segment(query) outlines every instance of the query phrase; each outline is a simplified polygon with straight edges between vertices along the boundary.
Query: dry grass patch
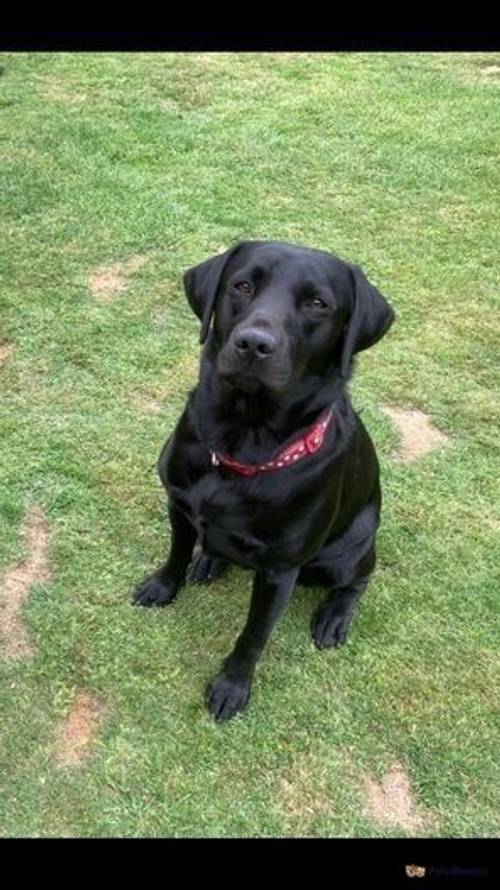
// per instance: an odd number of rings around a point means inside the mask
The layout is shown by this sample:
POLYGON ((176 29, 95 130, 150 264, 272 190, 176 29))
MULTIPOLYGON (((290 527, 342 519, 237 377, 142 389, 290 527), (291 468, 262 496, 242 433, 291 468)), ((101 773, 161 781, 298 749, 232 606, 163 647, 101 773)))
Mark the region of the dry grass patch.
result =
POLYGON ((14 349, 14 345, 7 342, 0 342, 0 365, 4 363, 9 357, 12 353, 14 349))
POLYGON ((428 415, 419 410, 409 410, 396 407, 385 406, 382 410, 393 422, 401 438, 400 450, 397 457, 405 463, 409 463, 421 457, 431 451, 446 444, 449 440, 446 436, 430 423, 428 415))
POLYGON ((409 833, 427 833, 432 827, 432 820, 429 814, 425 813, 415 799, 412 789, 409 776, 402 765, 395 761, 380 782, 370 776, 366 776, 364 780, 364 788, 366 796, 366 802, 365 815, 377 822, 384 825, 400 828, 409 833))
POLYGON ((77 691, 66 719, 57 728, 54 749, 54 758, 58 766, 78 767, 90 756, 94 742, 103 724, 105 713, 105 708, 103 704, 97 697, 86 691, 77 691))
POLYGON ((22 609, 33 583, 49 581, 50 577, 47 561, 47 552, 49 540, 49 528, 40 507, 33 507, 27 514, 23 530, 25 542, 26 557, 22 562, 7 570, 0 585, 1 594, 0 609, 0 635, 4 657, 14 659, 28 658, 34 655, 34 648, 23 620, 22 609))
POLYGON ((101 302, 108 302, 114 298, 117 294, 126 290, 128 277, 140 269, 147 261, 148 257, 143 255, 135 255, 124 261, 105 266, 98 267, 91 272, 88 279, 88 284, 91 292, 95 299, 101 302))
POLYGON ((85 103, 89 98, 87 93, 75 88, 71 81, 61 79, 51 75, 39 76, 37 78, 40 82, 40 91, 43 98, 51 102, 60 102, 78 105, 85 103))

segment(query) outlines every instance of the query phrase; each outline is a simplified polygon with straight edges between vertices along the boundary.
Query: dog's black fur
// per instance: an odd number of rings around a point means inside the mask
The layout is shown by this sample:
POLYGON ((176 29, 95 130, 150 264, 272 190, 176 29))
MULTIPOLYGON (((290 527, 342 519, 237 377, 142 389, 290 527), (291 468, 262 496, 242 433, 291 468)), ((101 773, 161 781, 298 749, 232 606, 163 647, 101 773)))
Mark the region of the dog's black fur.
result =
POLYGON ((326 252, 275 242, 244 242, 186 272, 184 282, 188 301, 202 323, 201 342, 206 342, 200 365, 200 378, 173 433, 162 450, 157 469, 168 494, 172 539, 168 562, 139 587, 133 600, 144 607, 170 604, 185 579, 197 539, 202 546, 188 573, 190 582, 212 581, 232 562, 255 571, 248 621, 218 676, 207 688, 207 704, 216 720, 228 719, 248 703, 253 670, 273 627, 290 598, 296 583, 325 586, 329 597, 313 618, 312 635, 318 648, 337 646, 345 641, 354 608, 375 566, 375 540, 381 504, 378 462, 372 442, 350 402, 346 386, 355 353, 376 343, 388 330, 395 316, 391 307, 358 268, 326 252), (280 469, 248 478, 211 461, 211 452, 221 452, 249 465, 267 462, 308 429, 329 406, 334 412, 321 450, 280 469))

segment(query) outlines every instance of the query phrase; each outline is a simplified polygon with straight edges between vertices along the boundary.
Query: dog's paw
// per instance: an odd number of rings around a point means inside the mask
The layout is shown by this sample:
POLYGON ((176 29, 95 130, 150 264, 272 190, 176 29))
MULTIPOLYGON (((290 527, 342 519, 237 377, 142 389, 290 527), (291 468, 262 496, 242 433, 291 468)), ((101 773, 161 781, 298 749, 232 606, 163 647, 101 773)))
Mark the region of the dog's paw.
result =
POLYGON ((208 709, 212 717, 218 722, 230 719, 238 712, 243 710, 247 705, 250 695, 250 681, 238 681, 232 680, 222 674, 208 685, 206 693, 206 698, 208 709))
POLYGON ((153 574, 143 582, 136 590, 133 595, 132 600, 133 604, 149 607, 157 606, 159 607, 167 605, 173 601, 180 585, 174 582, 170 582, 166 584, 162 582, 153 574))
POLYGON ((338 605, 331 603, 319 608, 312 620, 312 636, 315 644, 319 649, 336 647, 345 644, 351 620, 351 614, 339 609, 338 605))
POLYGON ((209 556, 202 551, 193 560, 187 574, 187 584, 210 583, 220 577, 226 572, 228 565, 227 561, 223 559, 209 556))

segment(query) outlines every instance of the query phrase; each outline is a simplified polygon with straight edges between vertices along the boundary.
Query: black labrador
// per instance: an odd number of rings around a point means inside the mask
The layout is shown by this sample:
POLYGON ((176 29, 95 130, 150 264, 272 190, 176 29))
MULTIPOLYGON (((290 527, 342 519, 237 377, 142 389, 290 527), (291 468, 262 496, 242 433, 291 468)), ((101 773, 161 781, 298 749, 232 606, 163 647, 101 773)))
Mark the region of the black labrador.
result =
POLYGON ((351 405, 347 388, 354 354, 373 345, 386 333, 394 319, 393 309, 358 268, 329 253, 282 242, 243 242, 185 272, 184 285, 190 306, 202 322, 200 342, 206 344, 202 354, 199 383, 190 394, 184 412, 159 457, 158 472, 168 494, 172 538, 169 560, 137 589, 133 602, 145 606, 162 606, 172 602, 187 576, 192 583, 213 581, 232 563, 255 571, 247 623, 206 694, 209 711, 218 722, 230 718, 247 705, 255 665, 296 584, 324 586, 329 595, 312 620, 312 636, 319 649, 344 644, 353 612, 375 566, 375 542, 381 503, 378 460, 370 437, 351 405), (192 563, 193 551, 198 539, 201 548, 192 563))

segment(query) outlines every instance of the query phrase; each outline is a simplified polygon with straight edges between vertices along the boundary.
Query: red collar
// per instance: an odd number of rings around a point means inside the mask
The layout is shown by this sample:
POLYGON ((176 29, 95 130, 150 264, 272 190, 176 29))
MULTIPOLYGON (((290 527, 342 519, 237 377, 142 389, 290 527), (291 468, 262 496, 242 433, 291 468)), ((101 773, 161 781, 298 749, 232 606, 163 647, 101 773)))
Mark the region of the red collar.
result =
POLYGON ((279 453, 275 459, 260 465, 244 464, 218 452, 211 452, 212 464, 216 466, 221 465, 242 475, 250 477, 265 472, 269 472, 286 467, 310 454, 314 454, 322 447, 327 429, 333 416, 333 409, 329 409, 321 415, 320 419, 300 438, 294 441, 279 453))

